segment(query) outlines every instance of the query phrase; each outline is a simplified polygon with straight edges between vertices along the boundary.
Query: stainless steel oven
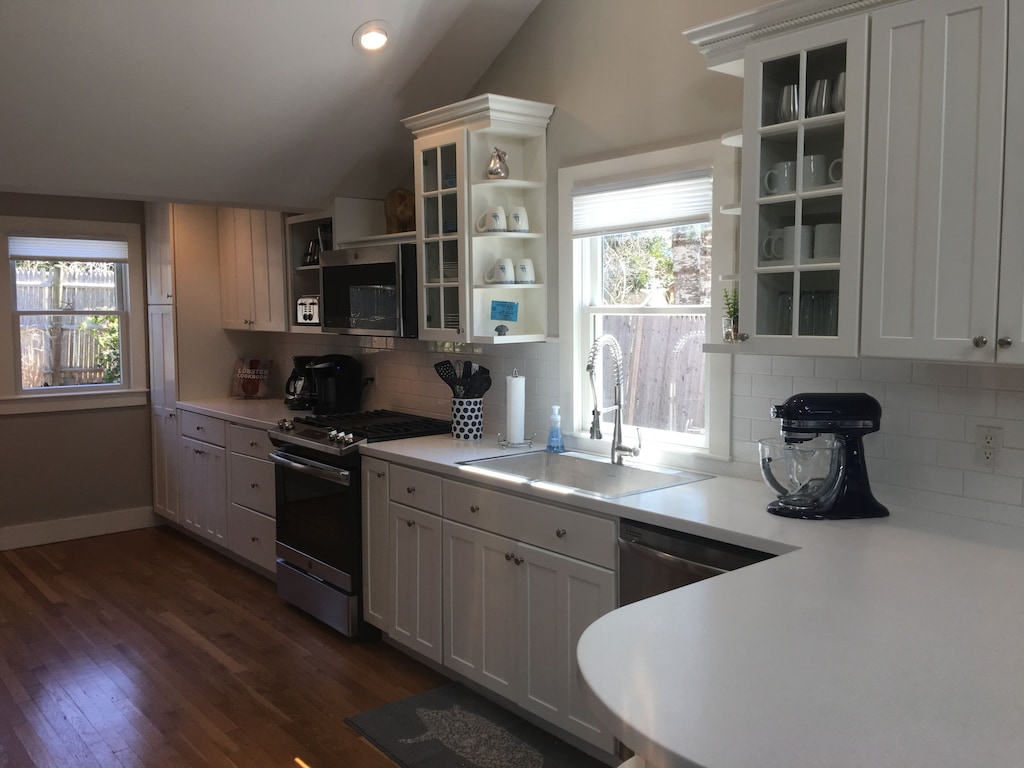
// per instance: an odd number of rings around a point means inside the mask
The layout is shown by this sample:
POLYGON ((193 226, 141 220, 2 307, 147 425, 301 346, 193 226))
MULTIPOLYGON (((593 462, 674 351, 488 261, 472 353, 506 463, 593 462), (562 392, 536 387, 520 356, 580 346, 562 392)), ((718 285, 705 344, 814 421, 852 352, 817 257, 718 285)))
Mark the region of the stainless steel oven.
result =
POLYGON ((358 451, 343 457, 324 457, 316 459, 300 449, 280 447, 269 455, 276 466, 277 522, 277 591, 282 598, 349 636, 354 636, 358 631, 361 578, 361 504, 359 458, 358 451))

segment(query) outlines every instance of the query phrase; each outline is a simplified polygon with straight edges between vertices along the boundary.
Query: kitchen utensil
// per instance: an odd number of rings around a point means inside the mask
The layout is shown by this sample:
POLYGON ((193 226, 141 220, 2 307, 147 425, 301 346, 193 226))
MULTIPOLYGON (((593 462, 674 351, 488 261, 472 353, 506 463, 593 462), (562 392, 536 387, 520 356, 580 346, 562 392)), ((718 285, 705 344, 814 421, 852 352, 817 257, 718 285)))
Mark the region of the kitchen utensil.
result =
POLYGON ((798 86, 794 84, 783 86, 781 90, 777 114, 778 122, 787 122, 795 120, 799 117, 799 107, 798 86))
POLYGON ((457 378, 454 366, 450 360, 444 360, 434 364, 435 370, 441 379, 451 388, 453 395, 456 395, 455 386, 455 382, 457 378))
POLYGON ((831 111, 832 97, 832 82, 826 78, 822 78, 815 81, 811 91, 810 99, 807 103, 807 113, 808 117, 812 117, 821 116, 827 114, 831 111))

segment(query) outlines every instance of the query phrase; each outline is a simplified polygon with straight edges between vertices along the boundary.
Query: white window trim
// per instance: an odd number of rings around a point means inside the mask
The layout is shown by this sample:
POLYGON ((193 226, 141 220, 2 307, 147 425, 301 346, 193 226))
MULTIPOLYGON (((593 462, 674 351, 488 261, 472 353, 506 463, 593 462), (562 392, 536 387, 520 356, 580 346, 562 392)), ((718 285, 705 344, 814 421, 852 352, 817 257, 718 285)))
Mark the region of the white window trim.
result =
MULTIPOLYGON (((733 284, 721 281, 721 276, 735 274, 738 217, 722 214, 721 208, 738 200, 737 151, 716 140, 563 168, 558 171, 559 335, 566 343, 560 359, 560 401, 563 413, 571 415, 563 429, 571 447, 598 453, 608 452, 608 440, 592 441, 583 424, 573 423, 590 393, 583 379, 589 345, 583 334, 585 292, 582 284, 583 266, 573 247, 572 226, 573 217, 572 198, 574 189, 638 180, 691 170, 712 168, 714 180, 712 202, 713 247, 711 305, 706 326, 709 340, 716 327, 715 318, 723 315, 722 288, 733 284)), ((660 452, 644 445, 642 461, 670 465, 685 463, 685 455, 698 455, 727 462, 731 457, 731 386, 732 356, 727 354, 708 354, 707 361, 710 378, 716 382, 727 382, 728 386, 712 386, 707 393, 710 424, 707 449, 675 447, 660 452)))
POLYGON ((147 404, 147 369, 145 283, 140 225, 129 223, 0 216, 0 243, 4 244, 3 258, 5 263, 0 271, 0 391, 0 415, 138 406, 147 404), (20 354, 19 331, 14 322, 13 290, 7 245, 9 235, 29 235, 45 237, 69 237, 84 236, 128 242, 128 281, 126 303, 128 322, 122 330, 122 344, 128 358, 127 365, 122 365, 122 385, 99 391, 96 387, 62 388, 53 392, 21 392, 16 376, 15 356, 20 354))

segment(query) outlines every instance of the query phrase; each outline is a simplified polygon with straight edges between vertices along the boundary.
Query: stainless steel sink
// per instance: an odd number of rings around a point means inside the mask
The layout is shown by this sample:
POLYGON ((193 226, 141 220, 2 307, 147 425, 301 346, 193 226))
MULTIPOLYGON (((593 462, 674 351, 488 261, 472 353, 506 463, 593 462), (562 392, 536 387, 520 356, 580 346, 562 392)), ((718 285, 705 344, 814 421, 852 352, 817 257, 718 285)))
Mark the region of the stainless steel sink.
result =
POLYGON ((614 465, 608 459, 577 453, 558 454, 540 451, 459 462, 468 469, 477 473, 530 484, 543 484, 574 492, 610 499, 643 492, 671 487, 706 479, 709 475, 681 470, 655 469, 643 469, 626 465, 614 465))

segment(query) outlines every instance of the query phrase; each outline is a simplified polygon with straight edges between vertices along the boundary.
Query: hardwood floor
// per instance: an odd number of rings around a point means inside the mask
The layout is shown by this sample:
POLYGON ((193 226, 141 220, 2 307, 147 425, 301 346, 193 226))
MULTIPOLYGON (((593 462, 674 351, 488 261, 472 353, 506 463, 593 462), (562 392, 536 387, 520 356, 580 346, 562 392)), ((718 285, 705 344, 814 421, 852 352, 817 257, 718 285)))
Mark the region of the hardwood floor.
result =
POLYGON ((168 528, 155 528, 0 553, 0 768, 26 768, 30 766, 195 767, 282 768, 388 767, 395 765, 343 723, 346 716, 438 686, 445 678, 375 639, 350 640, 278 599, 273 583, 168 528))

